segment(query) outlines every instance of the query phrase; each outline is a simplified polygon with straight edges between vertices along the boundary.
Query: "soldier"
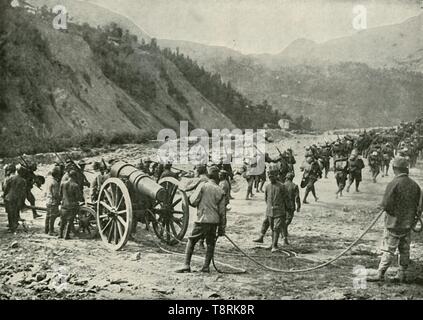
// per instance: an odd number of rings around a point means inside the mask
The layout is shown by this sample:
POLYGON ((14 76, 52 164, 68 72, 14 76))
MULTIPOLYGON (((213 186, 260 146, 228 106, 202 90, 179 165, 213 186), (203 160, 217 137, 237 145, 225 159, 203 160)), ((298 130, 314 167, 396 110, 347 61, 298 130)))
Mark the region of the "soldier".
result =
POLYGON ((294 175, 293 173, 287 173, 286 180, 284 184, 287 192, 288 199, 289 205, 287 209, 285 228, 283 228, 282 233, 284 240, 284 245, 289 245, 288 238, 288 228, 292 221, 294 216, 295 211, 300 213, 301 206, 301 202, 299 188, 293 181, 294 175))
POLYGON ((19 167, 17 175, 10 176, 5 180, 4 187, 4 195, 5 207, 8 217, 9 231, 14 233, 18 227, 19 215, 20 210, 25 206, 25 200, 27 193, 26 181, 24 177, 26 173, 25 169, 23 167, 19 167))
POLYGON ((278 242, 280 233, 284 231, 284 237, 288 236, 285 234, 286 228, 287 211, 288 211, 290 206, 287 189, 277 178, 277 173, 273 171, 269 171, 269 176, 270 184, 267 185, 265 191, 265 200, 267 205, 266 212, 268 223, 272 231, 272 243, 271 252, 276 252, 278 249, 278 242))
POLYGON ((218 184, 219 180, 219 169, 215 167, 211 167, 208 173, 209 181, 200 184, 190 198, 190 203, 197 208, 197 218, 191 236, 189 237, 186 249, 186 257, 184 267, 176 271, 179 273, 191 272, 190 262, 196 244, 199 240, 204 238, 206 240, 207 248, 205 260, 201 272, 210 272, 209 266, 212 259, 213 259, 216 240, 216 229, 219 237, 225 235, 226 221, 225 194, 218 184))
POLYGON ((151 158, 150 157, 146 157, 143 159, 144 169, 143 171, 147 174, 151 176, 152 174, 150 167, 152 162, 151 158))
POLYGON ((390 182, 386 188, 383 200, 381 205, 385 213, 385 222, 384 251, 378 269, 377 276, 369 279, 369 281, 383 281, 385 274, 391 263, 396 250, 398 249, 399 253, 399 268, 396 279, 402 282, 407 281, 406 272, 408 268, 410 259, 411 229, 421 214, 421 203, 422 193, 420 188, 417 183, 408 176, 409 170, 408 168, 409 164, 405 158, 400 157, 396 157, 393 162, 394 179, 390 182))
POLYGON ((360 182, 362 181, 362 170, 365 166, 363 160, 358 156, 358 152, 354 149, 348 161, 348 166, 349 180, 348 185, 346 191, 349 192, 351 186, 354 181, 355 181, 356 192, 360 192, 359 189, 360 182))
POLYGON ((274 167, 269 168, 268 176, 271 183, 266 186, 265 193, 265 200, 267 204, 266 214, 262 223, 260 234, 260 236, 256 239, 252 241, 258 243, 263 243, 266 232, 271 226, 272 232, 272 245, 268 248, 273 250, 273 252, 277 250, 277 245, 280 232, 285 236, 286 227, 287 213, 289 207, 288 200, 288 194, 284 184, 282 184, 278 178, 278 170, 274 167), (276 209, 273 217, 272 202, 274 202, 276 209), (276 190, 279 190, 284 193, 281 195, 274 195, 277 194, 276 190), (280 203, 278 202, 283 202, 283 206, 277 207, 276 203, 280 203), (272 228, 271 222, 274 224, 272 228), (275 232, 279 233, 276 236, 275 232), (275 217, 278 219, 273 219, 275 217))
POLYGON ((230 210, 228 206, 229 206, 230 200, 229 196, 230 190, 230 185, 228 181, 228 173, 224 170, 220 170, 219 175, 219 185, 225 193, 225 202, 226 210, 228 211, 230 210))
POLYGON ((330 147, 327 142, 326 145, 322 146, 319 153, 320 159, 321 159, 324 171, 325 176, 324 174, 325 179, 329 178, 327 177, 330 167, 330 147))
POLYGON ((99 172, 92 182, 90 187, 91 191, 91 200, 94 204, 95 203, 97 202, 101 186, 107 180, 108 176, 106 173, 107 172, 107 168, 105 163, 99 163, 98 170, 99 172))
POLYGON ((380 170, 381 164, 379 155, 377 151, 373 151, 369 157, 368 160, 368 162, 372 175, 373 182, 376 183, 376 179, 380 172, 380 170))
POLYGON ((76 166, 77 178, 77 182, 79 187, 80 193, 80 202, 85 202, 84 193, 84 187, 90 187, 90 184, 86 177, 84 173, 86 165, 89 164, 84 161, 85 160, 81 160, 78 162, 78 166, 76 166))
POLYGON ((59 167, 55 166, 51 173, 52 177, 47 186, 46 191, 46 199, 47 199, 46 203, 47 211, 45 223, 45 233, 54 236, 54 224, 56 219, 59 215, 60 195, 60 184, 61 172, 59 167))
POLYGON ((278 162, 279 168, 279 172, 278 177, 280 182, 285 182, 286 176, 289 172, 291 172, 289 163, 287 160, 287 156, 286 152, 285 152, 281 154, 278 162))
POLYGON ((70 232, 73 225, 73 221, 79 209, 80 192, 80 188, 77 181, 78 177, 78 173, 74 170, 71 170, 68 175, 70 177, 60 185, 60 197, 62 200, 60 215, 61 221, 59 238, 70 239, 70 232))
POLYGON ((304 172, 301 184, 301 187, 306 187, 306 189, 303 201, 304 204, 308 204, 307 199, 308 196, 311 191, 316 201, 318 201, 318 198, 316 194, 315 187, 314 185, 316 181, 322 177, 322 172, 318 163, 311 157, 307 157, 306 162, 300 169, 304 172))
POLYGON ((253 191, 253 185, 255 180, 255 176, 251 174, 252 169, 251 162, 250 160, 246 159, 244 159, 244 164, 241 171, 243 176, 247 182, 247 193, 245 199, 246 200, 247 200, 251 199, 249 198, 254 196, 253 191))
MULTIPOLYGON (((26 200, 28 200, 31 206, 35 207, 35 198, 32 192, 32 189, 35 183, 36 183, 35 178, 36 177, 34 173, 37 169, 37 167, 36 163, 32 163, 27 166, 23 166, 23 177, 25 178, 26 182, 26 200)), ((33 220, 42 216, 37 213, 37 212, 35 208, 32 208, 33 216, 33 220)), ((40 187, 40 186, 37 182, 37 186, 40 187)))
POLYGON ((394 152, 392 147, 390 143, 386 143, 382 149, 382 154, 383 162, 382 167, 383 167, 382 171, 383 175, 381 176, 388 176, 389 166, 390 168, 390 163, 394 157, 394 152))
POLYGON ((338 189, 336 193, 336 197, 337 199, 339 195, 342 197, 342 193, 345 187, 348 176, 348 158, 343 157, 342 154, 336 154, 334 157, 334 168, 335 176, 338 188, 338 189))

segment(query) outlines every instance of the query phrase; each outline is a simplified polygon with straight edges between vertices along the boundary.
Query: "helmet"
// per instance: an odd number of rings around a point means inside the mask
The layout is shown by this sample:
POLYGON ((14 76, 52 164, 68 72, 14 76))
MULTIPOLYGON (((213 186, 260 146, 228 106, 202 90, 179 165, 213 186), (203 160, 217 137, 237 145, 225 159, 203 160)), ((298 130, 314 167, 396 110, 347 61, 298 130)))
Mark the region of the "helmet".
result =
POLYGON ((61 174, 61 172, 60 167, 56 166, 54 166, 52 170, 52 173, 51 173, 54 178, 60 178, 61 174))

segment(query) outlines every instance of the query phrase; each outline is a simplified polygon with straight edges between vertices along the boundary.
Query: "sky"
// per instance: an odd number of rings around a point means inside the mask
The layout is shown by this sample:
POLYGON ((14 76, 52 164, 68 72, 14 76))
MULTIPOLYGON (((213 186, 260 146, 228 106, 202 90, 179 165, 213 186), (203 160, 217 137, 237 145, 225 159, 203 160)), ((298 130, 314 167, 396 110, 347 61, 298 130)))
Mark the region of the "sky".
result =
POLYGON ((370 28, 402 22, 423 12, 419 0, 364 0, 360 1, 352 0, 79 0, 91 2, 126 16, 144 29, 150 36, 162 39, 185 40, 211 45, 220 45, 239 51, 245 54, 270 53, 277 53, 281 51, 293 41, 299 38, 305 38, 318 42, 322 42, 335 38, 352 35, 358 31, 353 28, 353 18, 357 15, 352 11, 355 5, 364 5, 367 10, 367 27, 370 28))

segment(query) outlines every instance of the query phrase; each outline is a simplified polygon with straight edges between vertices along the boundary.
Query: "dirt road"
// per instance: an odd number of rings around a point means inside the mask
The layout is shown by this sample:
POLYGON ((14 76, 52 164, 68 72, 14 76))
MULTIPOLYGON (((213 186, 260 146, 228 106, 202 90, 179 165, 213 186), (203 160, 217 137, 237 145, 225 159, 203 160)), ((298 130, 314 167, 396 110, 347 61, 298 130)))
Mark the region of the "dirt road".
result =
MULTIPOLYGON (((29 210, 21 215, 26 219, 30 229, 27 234, 21 230, 16 236, 6 232, 7 219, 4 211, 0 208, 0 299, 170 299, 386 299, 421 299, 423 295, 423 236, 414 233, 411 254, 416 277, 414 284, 400 285, 390 282, 384 284, 364 283, 365 288, 359 289, 354 288, 354 270, 362 266, 373 273, 379 261, 379 247, 382 235, 382 220, 378 223, 353 250, 332 265, 314 272, 297 274, 280 274, 262 270, 239 254, 226 239, 218 239, 216 260, 238 267, 245 268, 248 272, 241 275, 220 274, 213 270, 208 276, 196 271, 190 274, 177 274, 172 272, 183 263, 183 256, 163 253, 156 247, 157 240, 139 224, 135 241, 130 241, 122 251, 114 252, 105 248, 101 241, 82 238, 64 241, 43 234, 43 219, 32 220, 29 210)), ((392 171, 389 177, 379 178, 378 183, 373 184, 366 167, 360 193, 350 192, 339 199, 335 198, 336 184, 332 172, 328 179, 321 179, 316 185, 319 201, 304 205, 300 213, 296 214, 290 230, 291 245, 286 248, 293 251, 298 255, 291 258, 282 252, 272 254, 266 248, 270 243, 270 233, 262 246, 251 242, 258 234, 265 209, 262 192, 255 195, 253 200, 245 201, 245 183, 241 180, 240 192, 234 194, 235 199, 231 203, 232 209, 228 214, 227 234, 250 254, 269 266, 284 269, 296 269, 314 266, 339 253, 361 233, 377 213, 376 206, 380 201, 386 185, 392 178, 392 171)), ((323 140, 323 136, 297 136, 276 144, 281 148, 291 146, 297 154, 297 162, 302 162, 305 145, 323 140)), ((127 146, 114 151, 105 157, 118 157, 135 161, 142 154, 155 152, 151 147, 137 146, 127 146)), ((423 186, 422 162, 417 169, 412 169, 410 175, 423 186)), ((43 194, 36 190, 37 205, 43 205, 43 194)), ((181 244, 167 249, 182 253, 185 247, 181 244)), ((193 261, 194 271, 199 269, 203 263, 201 259, 193 261)), ((269 144, 267 151, 276 156, 276 150, 269 144)), ((51 166, 40 167, 40 172, 47 172, 51 166)), ((203 250, 197 248, 196 254, 204 256, 203 250)), ((294 181, 299 184, 300 176, 299 171, 294 181)), ((389 274, 396 272, 394 267, 389 274)), ((192 217, 196 214, 192 208, 192 217)))

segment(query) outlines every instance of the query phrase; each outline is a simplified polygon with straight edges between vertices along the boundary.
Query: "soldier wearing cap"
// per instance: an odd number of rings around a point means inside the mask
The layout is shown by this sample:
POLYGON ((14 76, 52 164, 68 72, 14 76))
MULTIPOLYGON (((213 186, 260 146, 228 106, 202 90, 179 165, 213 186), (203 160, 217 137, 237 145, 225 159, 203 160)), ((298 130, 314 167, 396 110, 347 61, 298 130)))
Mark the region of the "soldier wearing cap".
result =
POLYGON ((225 205, 228 206, 230 202, 230 185, 228 181, 228 172, 224 170, 220 170, 219 175, 219 185, 225 193, 225 205))
POLYGON ((19 217, 19 213, 21 209, 25 206, 26 190, 27 190, 26 185, 25 175, 26 173, 24 168, 20 167, 17 171, 17 175, 10 176, 6 179, 4 184, 3 195, 5 203, 5 207, 8 218, 9 229, 11 233, 15 232, 18 226, 19 217))
MULTIPOLYGON (((38 187, 42 186, 36 181, 36 177, 34 172, 37 170, 37 165, 34 161, 27 166, 22 166, 23 172, 23 176, 26 181, 26 199, 30 204, 31 206, 35 207, 35 197, 32 192, 32 189, 35 183, 38 187)), ((41 217, 37 212, 35 208, 32 208, 33 216, 34 219, 41 217)))
POLYGON ((382 153, 382 172, 383 176, 388 176, 388 173, 390 165, 391 162, 394 157, 394 152, 392 147, 390 143, 386 143, 382 149, 381 151, 382 153))
POLYGON ((337 199, 339 195, 342 197, 342 193, 345 187, 348 176, 348 158, 343 156, 341 153, 336 153, 334 156, 334 169, 335 177, 338 189, 336 193, 336 197, 337 199))
POLYGON ((373 151, 370 155, 368 159, 368 164, 369 164, 372 176, 373 182, 376 183, 376 179, 380 172, 381 165, 382 165, 378 151, 373 151))
POLYGON ((308 196, 311 191, 315 199, 315 201, 318 201, 318 198, 316 194, 315 187, 315 182, 322 177, 322 172, 319 165, 315 160, 315 159, 311 157, 307 157, 306 162, 301 168, 304 173, 302 178, 301 187, 306 187, 305 193, 303 201, 304 204, 308 204, 307 199, 308 196))
POLYGON ((358 154, 357 150, 353 150, 350 157, 348 161, 348 166, 349 180, 348 185, 346 191, 349 192, 351 186, 355 181, 356 192, 359 192, 359 187, 360 183, 362 180, 362 170, 365 166, 363 161, 358 155, 358 154))
POLYGON ((47 211, 45 223, 45 233, 50 235, 54 235, 54 224, 56 219, 59 215, 60 195, 60 184, 61 172, 59 167, 55 166, 52 170, 51 175, 52 177, 46 187, 46 199, 47 199, 46 203, 47 211))
POLYGON ((60 185, 60 198, 62 199, 61 204, 60 216, 61 220, 59 238, 70 239, 70 232, 72 228, 74 219, 79 209, 80 192, 80 188, 77 181, 78 175, 75 170, 71 170, 68 175, 70 177, 60 185))
POLYGON ((185 265, 175 272, 181 273, 190 272, 191 259, 196 243, 201 239, 206 239, 207 249, 204 264, 201 271, 206 273, 210 272, 209 266, 214 254, 216 239, 216 230, 219 236, 225 235, 226 221, 225 194, 219 186, 219 169, 216 167, 211 167, 208 172, 209 180, 198 185, 195 191, 190 197, 190 203, 197 208, 197 220, 187 243, 185 265))
POLYGON ((286 188, 288 199, 289 205, 287 209, 285 228, 281 231, 284 238, 284 244, 289 245, 288 238, 288 227, 292 222, 294 215, 295 211, 300 213, 301 206, 301 202, 299 189, 298 185, 293 182, 294 174, 290 172, 287 174, 285 183, 284 184, 286 188))
POLYGON ((391 264, 397 248, 399 252, 399 268, 396 279, 400 281, 407 281, 406 272, 408 268, 410 261, 411 230, 417 220, 421 214, 421 205, 422 193, 418 184, 408 176, 409 170, 409 163, 407 159, 400 157, 396 157, 393 162, 394 179, 387 185, 381 206, 385 212, 385 220, 384 251, 378 269, 377 276, 369 279, 369 281, 383 281, 385 273, 391 264))
POLYGON ((262 223, 261 232, 260 237, 252 241, 259 243, 263 243, 264 236, 269 228, 270 227, 272 231, 272 244, 270 248, 274 252, 278 250, 278 242, 280 233, 286 230, 287 211, 289 210, 290 206, 288 195, 285 185, 278 180, 278 171, 273 169, 268 171, 268 176, 271 183, 266 186, 265 191, 265 199, 267 206, 266 211, 266 215, 262 223))

